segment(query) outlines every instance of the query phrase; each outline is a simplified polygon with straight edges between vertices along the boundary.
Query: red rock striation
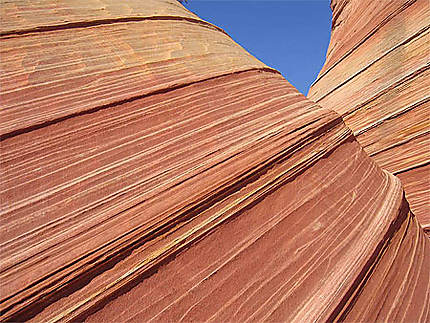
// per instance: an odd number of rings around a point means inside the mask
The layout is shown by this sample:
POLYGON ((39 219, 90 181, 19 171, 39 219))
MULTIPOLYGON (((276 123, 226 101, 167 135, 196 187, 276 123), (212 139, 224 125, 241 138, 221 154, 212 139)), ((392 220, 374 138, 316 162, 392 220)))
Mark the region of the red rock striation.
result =
POLYGON ((328 49, 326 62, 317 79, 312 86, 308 96, 320 105, 337 111, 344 119, 368 154, 382 167, 395 174, 401 179, 411 206, 425 230, 430 230, 430 104, 429 100, 430 84, 429 28, 430 24, 430 6, 428 0, 383 0, 379 1, 361 0, 332 0, 333 20, 331 41, 328 49))
POLYGON ((1 168, 1 319, 12 321, 164 321, 367 321, 378 320, 427 322, 429 318, 430 242, 407 205, 399 179, 381 169, 367 156, 337 113, 320 107, 296 91, 281 75, 250 56, 221 30, 187 12, 175 0, 74 2, 41 0, 7 2, 1 9, 8 22, 2 25, 1 52, 2 115, 1 168))

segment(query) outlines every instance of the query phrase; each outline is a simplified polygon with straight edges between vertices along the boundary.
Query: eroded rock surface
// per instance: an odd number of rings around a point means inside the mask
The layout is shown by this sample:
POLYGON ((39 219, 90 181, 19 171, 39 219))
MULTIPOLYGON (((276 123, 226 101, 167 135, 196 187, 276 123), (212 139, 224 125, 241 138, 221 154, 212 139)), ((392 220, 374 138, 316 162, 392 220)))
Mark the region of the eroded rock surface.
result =
POLYGON ((333 20, 331 40, 328 50, 326 62, 317 79, 311 87, 308 97, 320 105, 334 110, 340 113, 368 154, 383 168, 397 175, 402 180, 412 209, 425 229, 430 232, 430 96, 429 47, 430 6, 428 0, 383 0, 379 1, 363 0, 332 0, 333 20))
POLYGON ((48 322, 79 320, 94 321, 233 321, 388 320, 429 321, 430 242, 410 210, 399 180, 379 167, 367 156, 337 113, 316 105, 295 90, 280 74, 252 57, 220 30, 189 13, 175 1, 129 1, 122 5, 112 1, 77 2, 43 0, 8 2, 1 14, 11 16, 7 24, 2 24, 1 51, 2 116, 1 169, 1 320, 48 322))

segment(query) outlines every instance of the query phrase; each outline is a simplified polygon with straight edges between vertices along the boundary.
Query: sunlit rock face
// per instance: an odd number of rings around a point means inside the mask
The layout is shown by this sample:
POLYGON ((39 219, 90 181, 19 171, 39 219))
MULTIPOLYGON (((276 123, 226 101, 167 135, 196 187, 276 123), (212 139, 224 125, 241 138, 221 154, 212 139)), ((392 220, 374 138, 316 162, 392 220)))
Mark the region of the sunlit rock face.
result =
POLYGON ((326 62, 317 79, 311 87, 308 97, 322 106, 337 111, 343 118, 367 153, 383 168, 398 176, 403 184, 412 210, 424 228, 430 232, 430 110, 429 95, 430 91, 429 50, 429 41, 430 9, 428 0, 365 1, 361 0, 332 0, 333 20, 331 40, 328 50, 326 62))
POLYGON ((201 321, 230 322, 259 321, 429 321, 430 242, 410 210, 399 179, 378 167, 364 152, 337 112, 317 105, 296 91, 282 76, 247 53, 220 29, 199 19, 173 0, 131 1, 63 1, 43 0, 5 2, 1 7, 1 121, 1 319, 12 321, 88 321, 92 322, 201 321))

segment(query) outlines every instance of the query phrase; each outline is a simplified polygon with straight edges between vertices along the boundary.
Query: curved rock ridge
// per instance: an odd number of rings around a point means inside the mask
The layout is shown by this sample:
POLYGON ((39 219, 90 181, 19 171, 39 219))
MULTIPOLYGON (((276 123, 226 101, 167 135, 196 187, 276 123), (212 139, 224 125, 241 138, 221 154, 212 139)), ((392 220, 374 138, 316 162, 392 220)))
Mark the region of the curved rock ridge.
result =
POLYGON ((399 180, 376 165, 362 149, 340 115, 305 98, 278 73, 251 56, 221 31, 197 20, 155 18, 130 21, 124 19, 133 7, 133 16, 156 16, 161 12, 187 16, 187 11, 171 0, 131 1, 108 12, 119 20, 108 20, 100 7, 109 1, 77 2, 74 8, 64 2, 41 0, 37 2, 14 1, 27 10, 23 21, 18 20, 9 30, 27 30, 1 36, 2 123, 0 200, 1 228, 0 305, 1 321, 59 322, 78 321, 112 322, 135 321, 372 321, 429 321, 430 312, 430 243, 409 207, 399 180), (64 21, 82 21, 84 15, 89 23, 51 29, 44 26, 64 21), (36 12, 47 14, 55 11, 42 26, 36 12))
POLYGON ((224 33, 195 21, 179 20, 168 20, 162 19, 108 23, 86 26, 79 28, 54 30, 4 37, 0 51, 2 74, 0 78, 2 86, 1 98, 3 110, 0 134, 6 138, 62 120, 68 117, 111 106, 171 88, 182 86, 206 79, 240 71, 267 67, 236 44, 224 33))
POLYGON ((320 105, 334 110, 340 113, 368 154, 383 168, 398 176, 404 185, 412 210, 417 216, 424 229, 430 232, 430 76, 429 67, 430 63, 429 48, 430 6, 427 0, 372 1, 352 0, 332 0, 333 22, 331 39, 325 64, 309 92, 308 97, 320 105))
POLYGON ((37 0, 33 1, 23 0, 2 0, 2 5, 0 9, 1 16, 8 18, 3 20, 0 29, 0 35, 5 36, 57 29, 75 28, 81 26, 95 25, 103 23, 112 23, 127 20, 131 20, 148 19, 154 17, 160 18, 161 17, 173 19, 191 19, 203 21, 194 14, 187 10, 175 0, 118 1, 112 0, 100 0, 94 1, 76 0, 72 2, 65 0, 51 1, 53 0, 37 0))

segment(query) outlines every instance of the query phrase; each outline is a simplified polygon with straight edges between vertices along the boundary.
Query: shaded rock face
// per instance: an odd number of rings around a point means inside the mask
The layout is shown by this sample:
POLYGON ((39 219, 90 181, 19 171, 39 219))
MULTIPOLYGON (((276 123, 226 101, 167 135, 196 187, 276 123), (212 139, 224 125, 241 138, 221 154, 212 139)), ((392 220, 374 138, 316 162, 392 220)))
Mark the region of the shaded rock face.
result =
POLYGON ((59 1, 12 1, 2 5, 1 68, 2 101, 1 146, 1 319, 13 321, 170 321, 334 321, 429 321, 430 242, 410 210, 399 180, 379 167, 367 156, 337 113, 319 106, 296 91, 280 74, 252 57, 218 28, 199 19, 173 0, 131 1, 59 1))
POLYGON ((311 87, 308 97, 322 106, 337 111, 343 118, 367 153, 383 168, 398 176, 403 183, 411 208, 425 230, 430 231, 430 101, 429 41, 430 9, 428 0, 369 1, 357 0, 332 0, 333 18, 332 34, 325 64, 317 79, 311 87))

